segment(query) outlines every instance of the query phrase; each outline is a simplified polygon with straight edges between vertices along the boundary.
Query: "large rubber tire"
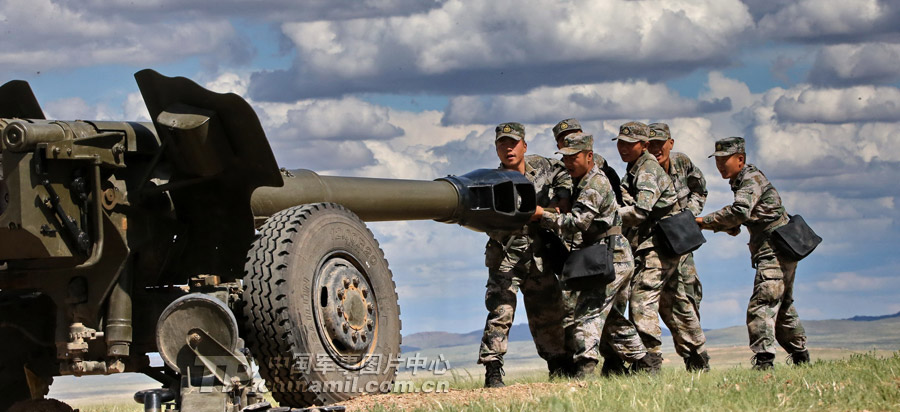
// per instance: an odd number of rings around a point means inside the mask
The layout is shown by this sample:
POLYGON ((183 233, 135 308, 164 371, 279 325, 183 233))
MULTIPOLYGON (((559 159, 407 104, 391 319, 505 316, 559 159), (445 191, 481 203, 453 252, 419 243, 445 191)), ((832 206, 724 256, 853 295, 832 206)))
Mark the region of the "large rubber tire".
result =
POLYGON ((367 392, 389 392, 396 372, 395 360, 399 354, 401 325, 395 285, 383 254, 372 234, 354 214, 337 204, 321 203, 290 208, 271 216, 262 227, 248 254, 243 283, 244 314, 246 322, 245 339, 275 400, 282 406, 299 407, 337 403, 367 392))
POLYGON ((52 316, 54 308, 52 300, 45 295, 18 291, 2 291, 0 295, 0 357, 0 412, 4 412, 12 405, 20 401, 31 400, 31 393, 25 371, 26 366, 37 379, 33 382, 36 386, 37 396, 47 395, 54 374, 58 369, 55 358, 55 348, 53 344, 54 325, 52 316))

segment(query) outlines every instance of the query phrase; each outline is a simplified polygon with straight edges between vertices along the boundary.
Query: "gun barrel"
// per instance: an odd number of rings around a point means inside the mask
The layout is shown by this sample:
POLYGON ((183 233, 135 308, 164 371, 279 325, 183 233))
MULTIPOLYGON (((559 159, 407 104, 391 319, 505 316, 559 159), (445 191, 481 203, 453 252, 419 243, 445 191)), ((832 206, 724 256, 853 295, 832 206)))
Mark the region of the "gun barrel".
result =
POLYGON ((263 187, 256 189, 251 199, 251 207, 255 216, 269 216, 279 211, 296 205, 321 202, 329 202, 338 203, 351 210, 365 221, 423 220, 438 219, 453 215, 458 205, 458 196, 453 185, 442 181, 418 181, 410 180, 322 176, 308 170, 292 170, 289 176, 284 177, 284 186, 279 188, 263 187))
POLYGON ((45 121, 37 123, 17 120, 9 123, 3 130, 2 137, 5 147, 12 151, 19 152, 31 150, 39 143, 51 143, 65 139, 71 132, 68 133, 59 123, 47 122, 45 121))
POLYGON ((287 208, 303 204, 322 202, 338 203, 348 208, 365 221, 432 220, 448 223, 455 223, 477 231, 500 230, 515 230, 521 228, 534 212, 536 203, 533 185, 520 173, 481 169, 462 176, 450 176, 433 181, 429 181, 321 176, 309 170, 298 170, 289 172, 283 187, 260 187, 252 194, 251 207, 255 217, 265 217, 287 208))

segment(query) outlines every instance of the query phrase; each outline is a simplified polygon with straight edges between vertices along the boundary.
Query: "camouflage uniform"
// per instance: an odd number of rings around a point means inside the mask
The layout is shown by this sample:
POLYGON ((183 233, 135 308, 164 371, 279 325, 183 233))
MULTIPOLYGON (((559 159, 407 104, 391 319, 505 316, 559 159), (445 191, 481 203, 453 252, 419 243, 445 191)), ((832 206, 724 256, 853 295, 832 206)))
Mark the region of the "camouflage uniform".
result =
MULTIPOLYGON (((626 361, 632 362, 643 357, 646 351, 629 320, 625 316, 627 309, 630 287, 626 285, 617 295, 610 314, 607 319, 604 333, 601 338, 601 351, 604 357, 617 356, 626 361)), ((563 289, 563 297, 567 313, 565 321, 567 350, 572 357, 578 352, 575 336, 575 308, 578 298, 578 294, 563 289)), ((615 194, 616 204, 621 204, 620 180, 617 173, 599 153, 593 151, 593 158, 597 169, 607 180, 615 194)), ((576 118, 568 118, 557 123, 552 130, 554 137, 558 142, 564 137, 573 133, 583 133, 582 127, 576 118)), ((559 162, 562 173, 568 173, 563 163, 559 162)))
MULTIPOLYGON (((758 168, 751 164, 745 164, 744 168, 729 182, 735 199, 732 204, 703 217, 703 228, 721 231, 737 228, 742 224, 747 227, 750 234, 749 245, 752 265, 756 270, 754 285, 747 312, 747 323, 751 349, 755 354, 768 353, 774 356, 776 340, 790 355, 806 351, 806 335, 793 304, 793 285, 797 262, 784 259, 776 253, 769 239, 771 232, 787 223, 788 219, 779 195, 774 187, 758 168)), ((717 141, 715 156, 724 156, 736 153, 744 153, 744 141, 739 138, 729 138, 717 141)))
MULTIPOLYGON (((635 255, 635 272, 630 299, 630 318, 649 353, 661 354, 662 333, 659 323, 661 294, 677 292, 678 281, 675 275, 680 257, 671 257, 659 254, 654 228, 659 220, 678 212, 676 191, 672 180, 652 155, 645 151, 639 158, 627 166, 622 185, 624 207, 618 209, 635 255)), ((630 122, 623 125, 617 138, 629 141, 646 140, 649 133, 647 126, 637 122, 630 122)))
MULTIPOLYGON (((477 363, 496 361, 502 362, 507 349, 509 330, 513 323, 516 304, 516 291, 521 290, 531 333, 539 355, 546 360, 566 358, 563 323, 565 315, 560 286, 555 274, 542 262, 540 238, 535 235, 532 223, 515 232, 490 232, 485 254, 485 263, 490 271, 486 288, 485 303, 488 313, 477 363)), ((548 206, 553 198, 568 198, 573 183, 567 173, 559 173, 558 161, 530 155, 525 157, 525 177, 535 185, 538 205, 548 206)))
MULTIPOLYGON (((693 260, 693 253, 680 256, 676 269, 676 275, 664 285, 659 308, 661 317, 672 333, 676 353, 687 360, 699 360, 698 356, 707 357, 704 346, 706 340, 699 319, 699 297, 703 295, 693 260)), ((689 209, 694 216, 699 216, 705 203, 707 194, 705 178, 700 170, 695 166, 687 155, 676 152, 669 152, 669 163, 667 172, 672 180, 676 192, 678 209, 689 209)), ((672 138, 668 125, 664 123, 649 124, 650 132, 649 140, 667 141, 672 138)), ((690 362, 689 368, 700 366, 690 362)))
MULTIPOLYGON (((706 182, 703 174, 692 162, 688 156, 682 153, 670 152, 670 167, 667 171, 672 179, 676 189, 679 207, 683 209, 689 209, 696 216, 700 216, 705 203, 708 192, 706 188, 706 182)), ((697 275, 692 252, 684 255, 679 263, 678 272, 684 281, 686 292, 699 318, 700 313, 699 306, 702 296, 702 286, 697 275)))
MULTIPOLYGON (((617 213, 617 206, 612 188, 606 176, 595 166, 577 182, 572 195, 575 200, 571 212, 565 213, 545 209, 540 222, 541 226, 556 231, 571 249, 580 249, 596 243, 612 242, 614 267, 616 275, 615 280, 601 288, 590 290, 567 292, 570 302, 574 303, 573 333, 569 336, 574 346, 574 359, 576 363, 587 361, 595 362, 599 359, 601 340, 606 322, 617 316, 621 319, 616 322, 629 322, 621 315, 612 310, 617 297, 624 299, 621 294, 623 290, 627 290, 634 268, 633 256, 629 244, 623 235, 616 233, 621 231, 621 220, 617 213)), ((591 136, 579 135, 566 136, 566 149, 580 145, 590 148, 591 136)))
MULTIPOLYGON (((618 175, 614 169, 610 166, 606 159, 602 157, 598 152, 593 152, 594 162, 598 168, 608 179, 616 195, 616 199, 617 203, 621 204, 622 200, 620 189, 620 180, 618 175)), ((577 119, 573 118, 568 118, 557 123, 552 130, 554 136, 557 141, 569 133, 578 132, 583 132, 582 127, 577 119)))

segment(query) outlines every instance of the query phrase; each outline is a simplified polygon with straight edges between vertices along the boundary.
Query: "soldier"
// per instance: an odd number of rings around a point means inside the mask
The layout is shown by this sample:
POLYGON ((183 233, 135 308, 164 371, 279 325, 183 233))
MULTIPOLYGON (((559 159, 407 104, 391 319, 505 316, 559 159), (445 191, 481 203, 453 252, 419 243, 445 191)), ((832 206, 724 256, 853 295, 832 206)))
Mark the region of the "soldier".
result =
POLYGON ((772 369, 774 360, 776 341, 789 353, 795 365, 809 363, 809 354, 806 348, 807 338, 794 306, 792 292, 797 263, 780 256, 771 243, 769 237, 772 232, 789 221, 777 190, 755 165, 746 163, 745 142, 742 137, 729 137, 715 142, 715 151, 710 157, 716 156, 716 165, 723 179, 728 179, 734 195, 734 203, 703 217, 695 218, 702 229, 725 231, 734 236, 739 233, 741 224, 746 226, 750 234, 750 247, 752 265, 756 270, 753 292, 751 296, 746 318, 751 350, 755 353, 752 362, 757 370, 772 369))
POLYGON ((594 163, 592 147, 593 136, 575 133, 563 137, 563 146, 560 150, 567 170, 572 177, 574 186, 572 197, 574 201, 570 213, 555 209, 538 207, 534 219, 539 219, 541 226, 556 232, 563 238, 572 250, 582 249, 598 243, 608 244, 614 251, 613 257, 615 278, 610 284, 594 289, 568 292, 574 301, 574 335, 576 377, 583 377, 592 373, 598 362, 601 336, 617 295, 630 281, 634 267, 633 257, 627 241, 621 233, 621 220, 617 213, 617 206, 612 188, 607 178, 594 163))
MULTIPOLYGON (((681 256, 674 277, 664 287, 660 303, 660 313, 663 320, 670 329, 677 354, 682 357, 688 370, 696 370, 709 371, 708 355, 705 349, 705 337, 699 321, 699 302, 702 295, 702 291, 694 263, 692 252, 681 256)), ((690 210, 694 216, 699 216, 705 203, 707 194, 705 178, 702 173, 685 154, 671 151, 674 145, 668 124, 663 123, 651 123, 649 127, 649 139, 648 150, 672 179, 677 195, 678 208, 690 210)))
MULTIPOLYGON (((513 323, 516 304, 516 291, 522 290, 530 329, 539 355, 547 361, 551 376, 565 374, 568 363, 564 345, 563 321, 565 316, 559 282, 554 274, 543 262, 541 242, 534 232, 538 228, 527 225, 515 233, 490 231, 485 253, 485 263, 490 272, 486 288, 485 304, 488 311, 478 362, 486 366, 485 387, 503 387, 503 358, 507 349, 509 330, 513 323)), ((537 156, 525 156, 527 146, 524 127, 519 123, 502 123, 495 128, 495 148, 503 169, 520 171, 535 185, 538 205, 549 206, 558 198, 569 198, 572 185, 569 175, 554 173, 550 160, 537 156)))
MULTIPOLYGON (((607 320, 604 331, 601 337, 600 352, 604 359, 602 370, 603 376, 626 373, 625 362, 638 363, 646 354, 646 350, 631 322, 625 317, 630 293, 630 284, 619 290, 607 320)), ((617 173, 601 155, 592 151, 593 162, 609 182, 615 195, 617 205, 621 205, 622 198, 619 177, 617 173)), ((552 130, 559 150, 564 147, 565 137, 574 133, 584 133, 580 123, 575 117, 559 121, 552 130)), ((574 344, 574 313, 575 297, 563 291, 564 300, 567 308, 566 329, 567 337, 566 342, 568 350, 574 354, 575 349, 570 346, 574 344)))
POLYGON ((658 373, 662 363, 661 344, 661 329, 659 325, 659 304, 663 286, 671 281, 676 270, 679 258, 659 254, 660 247, 654 229, 658 221, 677 212, 677 196, 671 178, 647 150, 649 139, 649 129, 645 123, 629 122, 620 127, 619 135, 615 138, 620 156, 627 164, 626 173, 622 182, 623 206, 618 210, 635 255, 635 269, 630 300, 629 316, 648 352, 645 363, 650 373, 658 373))
MULTIPOLYGON (((599 153, 594 153, 593 157, 596 165, 601 172, 605 174, 611 185, 616 196, 617 203, 621 205, 622 199, 620 185, 620 179, 617 173, 599 153)), ((570 118, 561 121, 556 124, 552 130, 557 143, 557 147, 561 149, 563 142, 563 138, 569 134, 576 132, 584 133, 578 120, 574 118, 570 118)))

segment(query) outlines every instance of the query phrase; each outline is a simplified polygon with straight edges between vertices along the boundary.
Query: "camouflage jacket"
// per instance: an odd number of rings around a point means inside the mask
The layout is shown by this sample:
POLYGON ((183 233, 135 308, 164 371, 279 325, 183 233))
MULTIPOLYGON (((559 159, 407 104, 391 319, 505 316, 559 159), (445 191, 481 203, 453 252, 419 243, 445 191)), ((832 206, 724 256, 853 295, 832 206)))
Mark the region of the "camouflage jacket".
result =
POLYGON ((594 162, 598 169, 602 171, 602 170, 607 163, 606 159, 602 157, 599 153, 594 152, 593 156, 594 158, 594 162))
POLYGON ((600 241, 604 233, 615 227, 620 227, 622 223, 617 211, 618 209, 612 188, 606 176, 595 166, 577 182, 572 195, 575 199, 571 212, 562 213, 545 209, 540 221, 540 225, 557 233, 566 243, 570 249, 577 249, 600 241))
POLYGON ((731 189, 734 193, 734 203, 703 217, 703 227, 717 231, 721 231, 734 228, 742 224, 747 226, 750 236, 751 249, 765 241, 771 231, 787 223, 787 218, 780 196, 772 184, 757 167, 751 164, 746 164, 742 170, 735 177, 730 180, 731 189))
MULTIPOLYGON (((572 180, 559 160, 546 158, 536 155, 527 155, 525 159, 525 177, 532 182, 535 188, 538 205, 545 207, 556 200, 570 197, 572 189, 572 180)), ((513 232, 503 231, 494 231, 488 232, 489 239, 487 247, 492 247, 491 242, 498 242, 507 258, 516 261, 520 258, 527 257, 528 250, 534 240, 529 235, 529 225, 525 225, 519 230, 513 232)))
POLYGON ((657 222, 664 217, 669 216, 680 210, 677 206, 677 194, 671 178, 652 155, 645 150, 638 159, 628 165, 622 182, 623 206, 619 211, 626 233, 626 237, 630 240, 632 249, 636 252, 653 247, 653 229, 657 222))
POLYGON ((545 207, 551 203, 562 199, 566 199, 570 198, 573 187, 572 179, 568 173, 562 161, 552 158, 548 158, 538 155, 525 155, 526 171, 526 177, 535 184, 537 199, 537 205, 545 207), (538 180, 544 181, 546 190, 542 187, 538 187, 538 180), (529 177, 529 165, 533 173, 529 177), (549 162, 549 169, 547 165, 549 162))
POLYGON ((706 201, 707 194, 706 183, 704 176, 700 170, 692 162, 688 156, 682 153, 674 152, 670 152, 670 165, 667 171, 673 181, 677 195, 679 208, 682 209, 689 209, 696 216, 700 216, 706 201))

